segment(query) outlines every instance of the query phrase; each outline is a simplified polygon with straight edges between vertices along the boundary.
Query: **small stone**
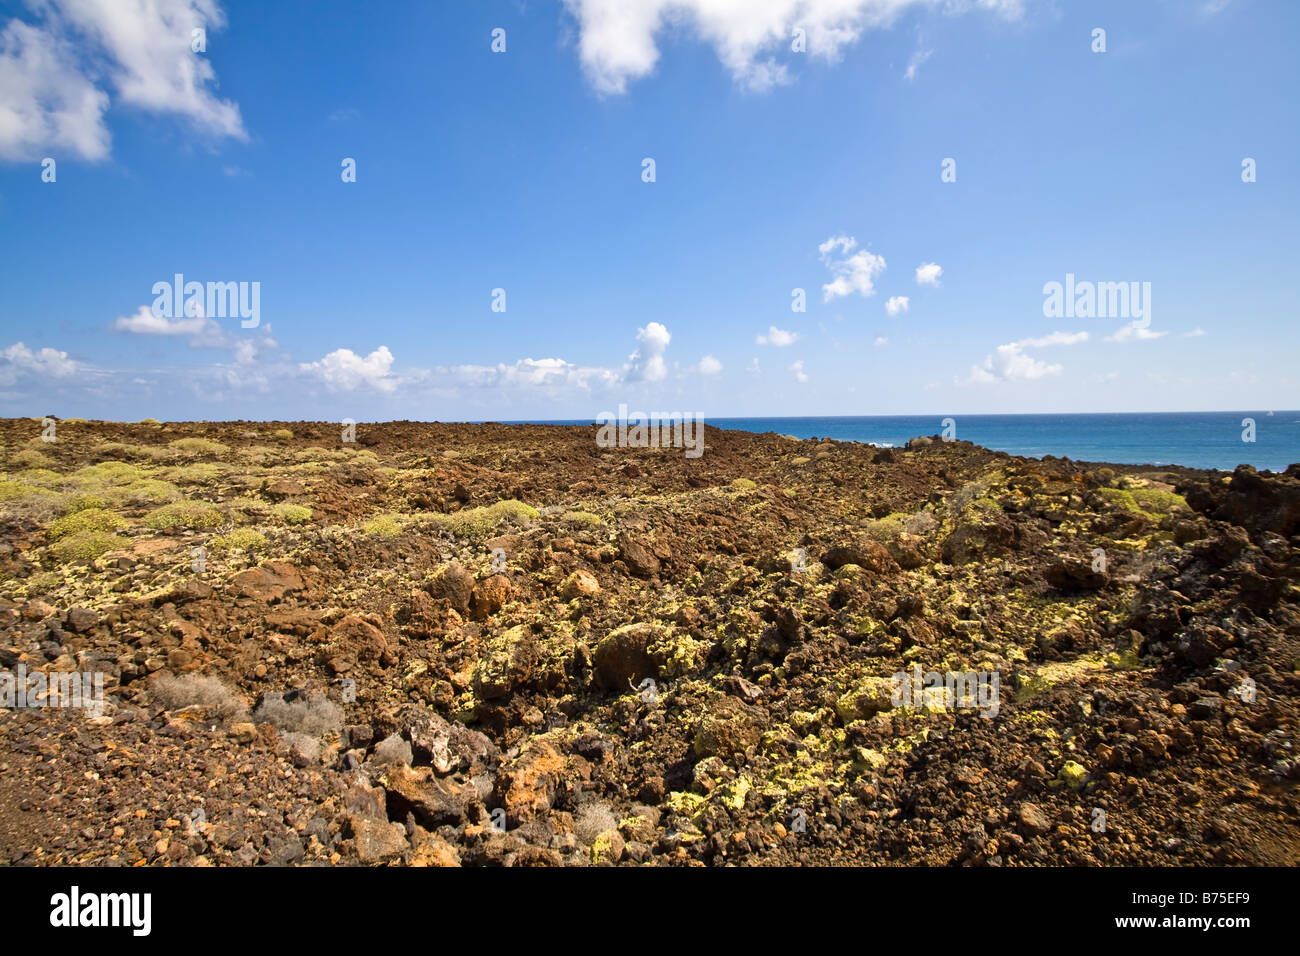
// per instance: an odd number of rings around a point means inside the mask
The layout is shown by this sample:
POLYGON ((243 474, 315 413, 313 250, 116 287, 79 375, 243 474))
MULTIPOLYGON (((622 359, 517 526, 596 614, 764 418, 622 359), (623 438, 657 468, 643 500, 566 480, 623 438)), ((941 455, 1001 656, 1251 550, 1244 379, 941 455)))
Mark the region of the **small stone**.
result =
POLYGON ((1032 803, 1025 803, 1020 806, 1018 813, 1018 819, 1021 829, 1032 835, 1045 834, 1050 828, 1050 823, 1041 808, 1032 803))
POLYGON ((559 593, 561 598, 565 600, 572 600, 576 598, 589 597, 599 593, 600 585, 594 575, 584 569, 579 569, 570 574, 561 585, 559 593))
POLYGON ((95 612, 79 607, 74 607, 67 612, 64 623, 66 628, 75 633, 86 633, 95 627, 99 622, 99 617, 95 612))

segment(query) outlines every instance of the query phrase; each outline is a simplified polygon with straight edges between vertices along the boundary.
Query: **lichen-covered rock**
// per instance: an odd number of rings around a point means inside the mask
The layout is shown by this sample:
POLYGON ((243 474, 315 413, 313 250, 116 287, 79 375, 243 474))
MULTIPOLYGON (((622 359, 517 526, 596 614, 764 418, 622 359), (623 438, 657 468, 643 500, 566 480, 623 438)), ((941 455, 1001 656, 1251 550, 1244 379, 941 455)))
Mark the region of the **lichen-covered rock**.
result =
POLYGON ((559 596, 565 600, 593 596, 600 592, 600 585, 595 576, 586 570, 578 569, 570 574, 563 582, 559 590, 559 596))

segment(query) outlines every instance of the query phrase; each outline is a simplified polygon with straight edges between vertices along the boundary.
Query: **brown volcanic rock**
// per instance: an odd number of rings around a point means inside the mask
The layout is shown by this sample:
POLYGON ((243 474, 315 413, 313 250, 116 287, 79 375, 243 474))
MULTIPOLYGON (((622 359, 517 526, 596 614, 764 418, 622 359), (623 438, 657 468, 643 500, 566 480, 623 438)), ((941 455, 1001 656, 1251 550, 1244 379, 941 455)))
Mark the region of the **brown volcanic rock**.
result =
POLYGON ((859 543, 832 547, 822 555, 821 562, 832 570, 848 564, 857 565, 870 572, 877 574, 891 573, 900 569, 885 546, 873 541, 866 541, 859 543))
POLYGON ((438 569, 426 586, 426 590, 433 598, 445 600, 458 612, 468 616, 474 598, 475 586, 473 575, 458 562, 453 561, 438 569))
POLYGON ((650 548, 630 536, 623 536, 618 543, 619 555, 633 575, 643 578, 652 578, 659 573, 661 566, 660 560, 650 548))
MULTIPOLYGON (((0 667, 104 672, 104 715, 67 708, 13 708, 0 721, 0 863, 98 865, 880 865, 1300 865, 1300 834, 1289 811, 1300 765, 1290 744, 1300 720, 1298 556, 1293 491, 1300 469, 1283 476, 1018 459, 959 442, 916 443, 887 455, 867 447, 709 429, 704 457, 598 448, 594 428, 393 422, 358 426, 359 449, 339 446, 337 424, 302 422, 268 452, 269 422, 74 425, 44 454, 61 475, 101 460, 107 442, 150 447, 193 436, 228 444, 217 473, 171 475, 185 497, 227 505, 265 483, 299 482, 317 523, 269 526, 264 557, 214 550, 202 574, 188 563, 202 532, 153 533, 138 526, 142 505, 118 509, 132 523, 130 551, 65 567, 49 544, 47 516, 0 504, 0 667), (991 711, 894 701, 887 689, 914 665, 941 678, 950 666, 999 677, 1001 694, 991 711), (516 497, 539 512, 460 535, 416 508, 455 511, 457 484, 480 506, 516 497), (212 706, 276 696, 303 732, 208 719, 212 706), (1162 494, 1137 496, 1140 514, 1104 489, 1185 487, 1193 515, 1162 494), (173 712, 153 712, 150 683, 163 670, 179 695, 173 712), (394 535, 363 530, 372 517, 402 515, 394 535), (1090 571, 1094 548, 1106 552, 1108 582, 1090 571), (1090 828, 1095 808, 1112 813, 1108 834, 1090 828), (316 721, 321 694, 342 714, 316 721), (507 551, 509 572, 499 576, 494 548, 507 551)), ((0 421, 0 469, 18 472, 33 434, 31 421, 0 421)))
POLYGON ((305 584, 297 567, 288 561, 270 561, 263 565, 240 572, 231 577, 230 584, 238 597, 248 597, 269 602, 278 601, 291 592, 304 590, 305 584))
POLYGON ((603 687, 609 690, 625 692, 645 678, 657 676, 657 665, 650 653, 650 648, 662 631, 650 623, 637 623, 620 628, 610 633, 597 644, 593 653, 593 659, 597 681, 603 687))

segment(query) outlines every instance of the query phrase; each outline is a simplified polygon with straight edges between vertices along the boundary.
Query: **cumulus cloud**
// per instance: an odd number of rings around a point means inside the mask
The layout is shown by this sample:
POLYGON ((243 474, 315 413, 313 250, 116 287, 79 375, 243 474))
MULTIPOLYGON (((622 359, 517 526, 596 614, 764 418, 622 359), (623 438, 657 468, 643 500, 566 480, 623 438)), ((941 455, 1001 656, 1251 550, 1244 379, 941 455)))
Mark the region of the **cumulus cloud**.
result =
POLYGON ((971 366, 970 373, 966 379, 957 379, 955 384, 990 384, 1006 382, 1031 381, 1060 374, 1064 367, 1058 363, 1049 363, 1027 354, 1024 349, 1074 345, 1089 340, 1088 332, 1055 332, 1045 336, 1023 339, 1001 345, 980 364, 971 366))
POLYGON ((855 238, 841 235, 830 237, 818 246, 819 254, 823 262, 836 278, 822 286, 825 301, 829 302, 838 297, 844 297, 856 292, 864 297, 874 295, 874 278, 886 268, 885 259, 864 249, 854 252, 857 245, 855 238))
POLYGON ((874 341, 874 345, 877 347, 883 347, 887 345, 888 341, 887 337, 881 336, 877 336, 874 341))
POLYGON ((800 335, 794 332, 780 329, 772 324, 766 334, 760 333, 755 340, 757 345, 768 345, 776 347, 786 347, 792 345, 800 339, 800 335))
POLYGON ((723 367, 721 362, 711 355, 705 355, 701 359, 698 365, 698 371, 702 374, 710 376, 715 375, 721 372, 723 367))
POLYGON ((1157 339, 1166 335, 1168 331, 1155 331, 1137 321, 1122 327, 1112 335, 1107 337, 1105 341, 1120 343, 1135 341, 1144 341, 1157 339))
POLYGON ((110 98, 81 73, 74 52, 65 40, 13 19, 0 34, 0 158, 13 161, 40 159, 51 153, 68 153, 92 161, 104 159, 110 151, 111 137, 102 119, 110 98))
POLYGON ((216 75, 206 55, 191 51, 193 30, 216 31, 225 25, 225 16, 216 0, 47 0, 34 6, 44 17, 37 25, 11 20, 0 37, 0 158, 27 161, 58 150, 92 162, 108 156, 111 139, 104 121, 113 90, 113 101, 148 112, 178 116, 206 135, 247 139, 238 106, 215 95, 216 75))
POLYGON ((0 385, 11 386, 23 375, 59 379, 70 377, 82 369, 82 365, 68 356, 66 352, 47 347, 33 350, 20 341, 0 351, 0 385))
MULTIPOLYGON (((602 94, 622 94, 630 82, 650 75, 659 60, 659 39, 667 33, 675 39, 695 37, 710 45, 737 85, 760 92, 791 81, 786 59, 790 57, 796 28, 804 31, 806 54, 832 63, 866 31, 890 27, 907 8, 935 4, 933 0, 687 0, 563 0, 577 24, 579 57, 590 82, 602 94)), ((1021 13, 1021 0, 950 0, 942 9, 955 12, 975 6, 1013 18, 1021 13)))
POLYGON ((903 296, 893 296, 887 300, 885 307, 887 312, 891 317, 896 316, 908 310, 910 303, 909 297, 903 296))
POLYGON ((916 268, 915 273, 916 282, 920 285, 938 286, 940 278, 942 274, 942 267, 935 263, 924 263, 916 268))
POLYGON ((650 322, 644 327, 638 329, 637 340, 641 345, 629 356, 624 375, 629 382, 661 382, 666 376, 667 370, 663 355, 671 340, 671 335, 664 325, 658 322, 650 322))
POLYGON ((804 370, 804 364, 803 360, 797 360, 788 367, 788 371, 794 374, 796 381, 800 383, 807 383, 808 377, 804 370))
POLYGON ((348 348, 339 348, 315 362, 298 364, 300 370, 321 380, 332 390, 353 391, 365 385, 382 392, 391 392, 396 388, 397 380, 390 372, 395 357, 387 347, 382 345, 363 358, 348 348))

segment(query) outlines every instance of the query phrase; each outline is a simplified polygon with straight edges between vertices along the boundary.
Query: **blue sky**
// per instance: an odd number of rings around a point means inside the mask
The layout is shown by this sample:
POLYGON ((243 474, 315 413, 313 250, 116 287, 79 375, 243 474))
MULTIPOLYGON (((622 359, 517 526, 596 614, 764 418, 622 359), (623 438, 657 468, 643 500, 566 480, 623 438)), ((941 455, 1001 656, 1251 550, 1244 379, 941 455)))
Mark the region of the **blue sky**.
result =
POLYGON ((586 419, 619 405, 729 416, 1299 408, 1295 272, 1299 244, 1297 3, 1235 0, 1068 3, 1063 0, 592 0, 371 5, 200 0, 53 0, 0 5, 0 414, 173 419, 586 419), (238 317, 155 315, 153 286, 179 272, 189 281, 259 283, 259 326, 245 330, 238 317), (1077 281, 1151 283, 1146 317, 1044 315, 1045 283, 1077 281), (206 51, 191 51, 194 27, 206 29, 206 51), (341 181, 343 159, 356 160, 356 182, 341 181), (806 312, 792 311, 792 289, 805 289, 806 312), (1255 160, 1255 182, 1242 182, 1243 159, 1255 160), (792 51, 794 27, 804 30, 806 51, 792 51), (955 160, 956 182, 940 178, 946 158, 955 160), (505 30, 505 52, 491 50, 496 28, 505 30), (654 159, 654 182, 643 182, 643 159, 654 159))

